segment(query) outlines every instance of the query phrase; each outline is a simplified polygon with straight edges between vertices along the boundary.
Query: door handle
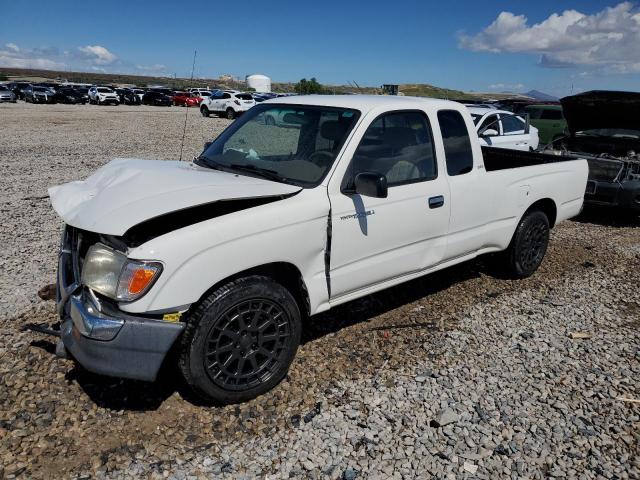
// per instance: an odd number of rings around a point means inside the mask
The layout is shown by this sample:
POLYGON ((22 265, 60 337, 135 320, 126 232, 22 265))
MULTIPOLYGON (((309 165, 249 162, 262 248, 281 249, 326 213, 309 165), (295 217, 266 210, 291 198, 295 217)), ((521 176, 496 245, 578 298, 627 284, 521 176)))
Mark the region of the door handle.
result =
POLYGON ((444 204, 444 196, 440 195, 438 196, 430 197, 428 201, 429 205, 429 208, 433 209, 436 208, 442 207, 444 204))

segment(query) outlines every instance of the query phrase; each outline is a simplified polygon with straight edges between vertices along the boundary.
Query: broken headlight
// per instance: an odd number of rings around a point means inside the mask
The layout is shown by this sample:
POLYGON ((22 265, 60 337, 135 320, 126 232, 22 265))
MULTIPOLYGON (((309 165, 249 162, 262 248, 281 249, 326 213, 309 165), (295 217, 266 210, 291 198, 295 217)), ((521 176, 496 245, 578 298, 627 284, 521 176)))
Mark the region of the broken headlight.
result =
POLYGON ((139 261, 128 259, 124 254, 97 242, 89 248, 83 266, 81 282, 94 291, 118 301, 133 301, 146 293, 161 273, 162 265, 158 262, 139 261))

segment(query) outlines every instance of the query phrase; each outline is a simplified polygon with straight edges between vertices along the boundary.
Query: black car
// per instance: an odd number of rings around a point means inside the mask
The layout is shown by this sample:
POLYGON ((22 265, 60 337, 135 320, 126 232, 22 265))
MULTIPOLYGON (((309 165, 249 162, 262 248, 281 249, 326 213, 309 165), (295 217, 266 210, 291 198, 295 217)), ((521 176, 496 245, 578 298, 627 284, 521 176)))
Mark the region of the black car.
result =
POLYGON ((80 103, 84 105, 87 101, 80 92, 70 87, 63 87, 57 89, 53 97, 55 103, 76 104, 80 103))
POLYGON ((75 86, 77 87, 73 87, 73 88, 77 94, 77 95, 81 96, 83 101, 81 102, 84 104, 89 102, 89 97, 88 93, 89 87, 81 86, 75 86))
POLYGON ((38 103, 55 103, 54 96, 55 92, 47 87, 43 86, 35 85, 30 85, 23 90, 25 102, 38 103))
POLYGON ((173 101, 172 97, 162 92, 156 91, 148 91, 143 95, 142 100, 143 105, 168 106, 172 105, 173 101))
POLYGON ((30 84, 25 82, 12 82, 6 85, 6 86, 15 94, 18 99, 20 99, 24 100, 25 96, 24 91, 26 88, 30 86, 30 84))
POLYGON ((640 212, 640 119, 638 112, 640 105, 640 93, 615 91, 590 91, 560 99, 569 134, 565 137, 555 140, 545 148, 558 155, 566 155, 586 159, 589 165, 589 174, 585 194, 585 206, 615 207, 620 213, 629 213, 636 218, 640 212))
POLYGON ((136 95, 132 89, 126 88, 116 88, 115 90, 118 95, 120 99, 121 104, 128 105, 140 105, 141 101, 138 95, 136 95))

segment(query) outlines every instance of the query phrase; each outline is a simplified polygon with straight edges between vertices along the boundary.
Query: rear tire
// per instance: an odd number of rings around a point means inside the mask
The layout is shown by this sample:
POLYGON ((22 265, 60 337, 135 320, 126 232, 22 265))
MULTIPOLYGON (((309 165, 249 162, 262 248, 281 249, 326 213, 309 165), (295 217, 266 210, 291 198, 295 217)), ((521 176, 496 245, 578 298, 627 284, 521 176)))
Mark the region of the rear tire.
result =
POLYGON ((197 395, 218 404, 231 404, 247 401, 272 389, 284 378, 295 355, 300 341, 301 329, 301 318, 298 305, 289 291, 268 277, 260 276, 249 276, 230 282, 211 293, 188 315, 186 327, 180 341, 179 367, 187 383, 197 395))
POLYGON ((541 210, 532 210, 525 214, 518 225, 507 250, 502 254, 501 263, 505 273, 508 277, 519 279, 531 276, 538 268, 542 262, 548 246, 550 229, 548 217, 541 210))
POLYGON ((201 105, 200 111, 203 117, 209 118, 210 112, 208 108, 204 105, 202 107, 201 105))

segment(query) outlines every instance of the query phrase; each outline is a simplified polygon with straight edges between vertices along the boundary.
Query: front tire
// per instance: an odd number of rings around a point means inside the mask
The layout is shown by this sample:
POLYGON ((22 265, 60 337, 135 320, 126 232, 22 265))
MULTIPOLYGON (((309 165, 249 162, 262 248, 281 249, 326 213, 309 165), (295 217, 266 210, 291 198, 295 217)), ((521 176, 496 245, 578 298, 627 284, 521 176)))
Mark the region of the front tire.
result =
POLYGON ((228 108, 226 111, 226 118, 230 120, 233 120, 235 117, 235 112, 232 108, 228 108))
POLYGON ((210 112, 207 106, 203 105, 202 107, 201 105, 200 111, 203 117, 207 118, 210 116, 210 112))
POLYGON ((260 276, 251 276, 238 279, 219 288, 204 299, 188 317, 185 330, 181 338, 179 366, 186 381, 196 394, 217 404, 231 404, 247 401, 272 389, 284 378, 295 355, 300 341, 301 329, 301 317, 297 303, 289 291, 268 277, 260 276))
POLYGON ((541 210, 532 210, 525 214, 518 225, 508 248, 503 255, 502 264, 508 277, 519 279, 531 276, 538 268, 542 262, 548 246, 549 241, 550 227, 548 218, 541 210))

